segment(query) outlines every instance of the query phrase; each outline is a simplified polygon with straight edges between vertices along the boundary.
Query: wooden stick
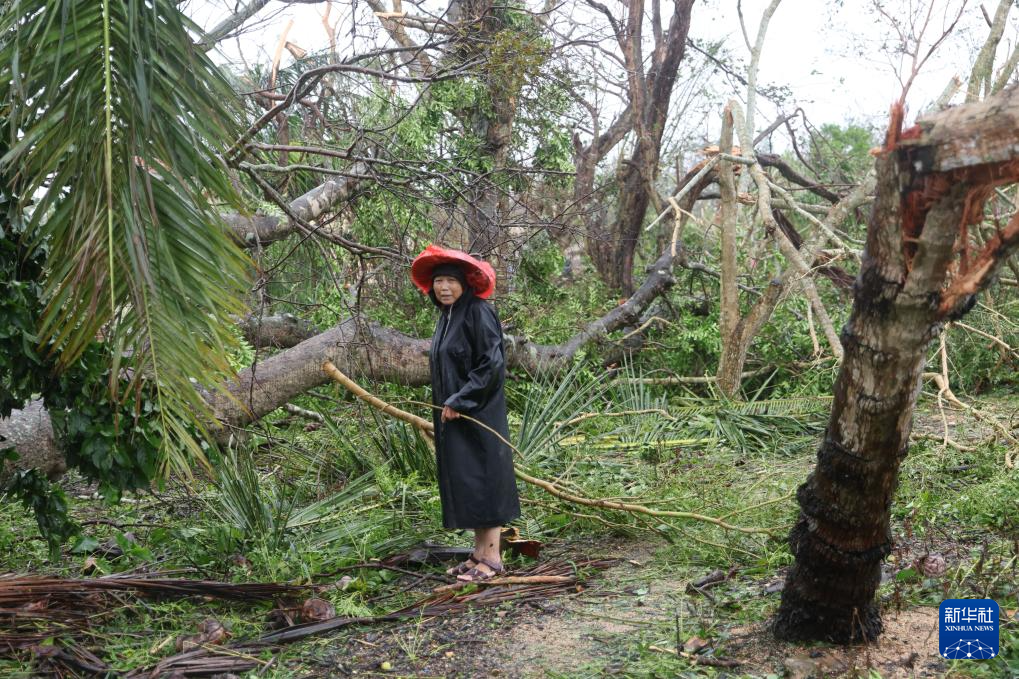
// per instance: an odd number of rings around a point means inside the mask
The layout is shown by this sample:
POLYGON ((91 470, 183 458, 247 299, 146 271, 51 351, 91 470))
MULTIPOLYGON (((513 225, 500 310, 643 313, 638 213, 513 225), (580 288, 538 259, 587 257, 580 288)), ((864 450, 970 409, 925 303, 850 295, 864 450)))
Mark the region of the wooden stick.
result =
MULTIPOLYGON (((748 534, 772 534, 773 529, 743 527, 732 525, 713 517, 690 512, 652 509, 644 506, 615 501, 588 498, 565 491, 552 483, 530 475, 514 464, 514 469, 516 477, 527 483, 539 487, 554 496, 576 504, 661 517, 671 517, 699 521, 713 524, 725 529, 748 534)), ((401 410, 366 391, 341 372, 331 361, 325 361, 322 368, 330 377, 349 389, 357 396, 383 412, 396 418, 409 423, 425 432, 433 433, 433 424, 419 417, 401 410)), ((491 432, 519 456, 520 451, 499 433, 484 423, 461 412, 460 417, 476 424, 491 432)), ((413 403, 437 409, 442 407, 432 404, 410 401, 413 403)))
POLYGON ((490 586, 521 585, 546 584, 570 584, 576 582, 576 578, 572 576, 557 576, 553 575, 543 576, 512 576, 494 577, 489 579, 474 581, 467 581, 459 580, 455 583, 438 587, 432 591, 438 593, 461 589, 471 584, 490 586))
POLYGON ((281 36, 276 49, 272 63, 269 85, 269 90, 274 89, 279 66, 286 40, 289 33, 294 23, 293 19, 290 19, 281 36))
POLYGON ((357 396, 382 412, 409 424, 431 437, 434 437, 433 423, 422 418, 402 410, 382 400, 365 390, 339 370, 331 361, 325 361, 323 365, 323 372, 357 396))

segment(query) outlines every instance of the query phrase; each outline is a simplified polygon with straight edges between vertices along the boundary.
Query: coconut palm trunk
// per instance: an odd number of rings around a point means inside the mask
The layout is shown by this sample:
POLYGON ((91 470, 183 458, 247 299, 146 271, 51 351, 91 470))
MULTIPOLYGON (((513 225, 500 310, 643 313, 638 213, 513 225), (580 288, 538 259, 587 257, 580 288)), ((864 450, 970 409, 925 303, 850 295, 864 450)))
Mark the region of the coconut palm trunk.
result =
POLYGON ((795 563, 788 575, 774 629, 779 638, 827 640, 840 643, 875 640, 883 628, 875 593, 880 583, 881 563, 891 549, 890 513, 901 462, 907 453, 914 407, 920 390, 926 349, 945 323, 964 314, 975 303, 975 294, 991 283, 1004 260, 1019 246, 1019 219, 1014 218, 982 247, 969 244, 968 226, 983 220, 984 204, 995 187, 1019 180, 1019 164, 1015 157, 1019 132, 1019 96, 1014 90, 1006 95, 939 113, 900 134, 901 106, 894 108, 888 138, 877 161, 877 191, 851 316, 842 333, 845 356, 835 385, 832 411, 815 469, 797 492, 801 513, 789 537, 795 563))

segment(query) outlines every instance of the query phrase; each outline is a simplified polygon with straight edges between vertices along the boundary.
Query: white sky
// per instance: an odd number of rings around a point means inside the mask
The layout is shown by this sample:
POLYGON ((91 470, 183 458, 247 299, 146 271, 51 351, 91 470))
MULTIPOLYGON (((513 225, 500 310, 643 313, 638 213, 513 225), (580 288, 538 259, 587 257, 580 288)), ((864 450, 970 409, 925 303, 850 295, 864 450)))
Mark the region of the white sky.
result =
MULTIPOLYGON (((791 89, 795 103, 786 105, 786 111, 801 105, 815 126, 827 122, 871 122, 880 125, 886 118, 888 107, 902 92, 890 56, 879 48, 896 43, 888 19, 881 19, 873 9, 874 0, 783 0, 770 24, 760 67, 760 85, 785 85, 791 89)), ((912 9, 920 14, 935 5, 924 42, 924 52, 942 32, 944 26, 964 7, 956 33, 941 46, 913 84, 908 101, 911 117, 937 98, 953 74, 967 79, 973 57, 988 31, 978 2, 959 0, 878 0, 890 15, 906 21, 912 9)), ((221 56, 235 61, 240 53, 247 62, 270 62, 280 35, 289 20, 295 20, 288 38, 308 50, 322 49, 328 44, 320 19, 326 3, 289 5, 273 1, 251 21, 252 27, 242 37, 221 43, 221 56)), ((748 56, 736 14, 737 0, 698 0, 694 7, 690 37, 716 40, 724 37, 732 52, 745 60, 748 56)), ((188 12, 199 24, 209 28, 236 6, 238 0, 192 0, 188 12)), ((755 37, 758 21, 769 0, 744 0, 742 4, 751 41, 755 37)), ((1002 64, 1015 44, 1019 19, 1012 15, 995 63, 1002 64)), ((767 102, 759 100, 758 130, 776 117, 778 110, 767 102)), ((334 21, 351 13, 351 2, 334 2, 331 15, 334 21)), ((985 7, 992 15, 997 4, 992 0, 985 0, 985 7)), ((349 33, 337 36, 342 45, 351 41, 349 33)), ((283 67, 293 59, 284 51, 283 67)), ((608 7, 620 7, 614 0, 607 0, 608 7)))

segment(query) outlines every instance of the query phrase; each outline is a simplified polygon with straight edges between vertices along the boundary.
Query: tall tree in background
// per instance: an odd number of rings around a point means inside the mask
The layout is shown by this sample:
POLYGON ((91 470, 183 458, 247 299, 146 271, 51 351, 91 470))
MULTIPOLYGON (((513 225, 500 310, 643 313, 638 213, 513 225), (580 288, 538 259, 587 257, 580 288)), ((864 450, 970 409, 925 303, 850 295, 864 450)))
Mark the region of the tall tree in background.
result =
POLYGON ((975 302, 975 295, 994 281, 1002 264, 1019 246, 1019 216, 1015 216, 982 245, 972 243, 970 227, 984 220, 984 206, 997 187, 1019 181, 1015 150, 1019 141, 1019 91, 1014 89, 980 103, 969 104, 920 120, 917 126, 900 133, 903 112, 901 103, 894 108, 887 139, 877 162, 877 194, 870 219, 864 259, 856 284, 853 312, 841 335, 845 354, 834 389, 834 401, 826 434, 817 456, 817 467, 797 492, 801 512, 789 538, 795 562, 788 575, 774 629, 779 638, 843 642, 874 640, 882 631, 880 611, 874 597, 881 578, 881 563, 891 550, 890 511, 901 461, 908 452, 914 407, 919 393, 927 348, 946 322, 961 317, 975 302))
POLYGON ((645 4, 643 0, 628 0, 625 21, 618 21, 606 6, 595 0, 588 0, 589 4, 602 12, 610 23, 623 56, 627 73, 629 102, 629 119, 634 137, 632 153, 622 161, 621 177, 618 181, 618 201, 615 219, 589 235, 589 252, 600 275, 606 283, 628 295, 634 291, 633 274, 634 255, 658 174, 663 134, 669 111, 669 105, 680 64, 684 56, 694 0, 674 0, 672 17, 667 28, 663 30, 660 2, 653 2, 650 19, 654 43, 650 58, 645 60, 644 49, 645 4), (643 64, 649 62, 646 72, 643 64))

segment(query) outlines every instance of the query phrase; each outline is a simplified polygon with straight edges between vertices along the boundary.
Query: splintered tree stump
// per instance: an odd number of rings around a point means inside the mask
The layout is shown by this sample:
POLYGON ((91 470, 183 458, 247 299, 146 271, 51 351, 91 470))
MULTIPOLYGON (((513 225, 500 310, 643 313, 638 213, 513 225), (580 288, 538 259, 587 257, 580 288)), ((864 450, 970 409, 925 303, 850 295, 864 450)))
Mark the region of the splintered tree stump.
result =
POLYGON ((961 317, 975 303, 975 295, 991 283, 1005 259, 1019 247, 1019 217, 1015 217, 983 245, 970 245, 968 226, 983 220, 983 206, 995 187, 1019 181, 1019 90, 1014 89, 980 103, 962 106, 932 116, 901 133, 902 110, 894 108, 888 138, 877 159, 877 188, 861 270, 855 285, 853 313, 840 335, 846 352, 835 386, 831 415, 815 469, 797 492, 801 513, 788 539, 796 561, 789 571, 773 629, 779 638, 794 640, 823 640, 841 643, 875 640, 882 631, 881 613, 874 597, 881 578, 881 563, 891 550, 890 512, 900 464, 908 452, 913 412, 921 384, 927 348, 946 322, 961 317))

